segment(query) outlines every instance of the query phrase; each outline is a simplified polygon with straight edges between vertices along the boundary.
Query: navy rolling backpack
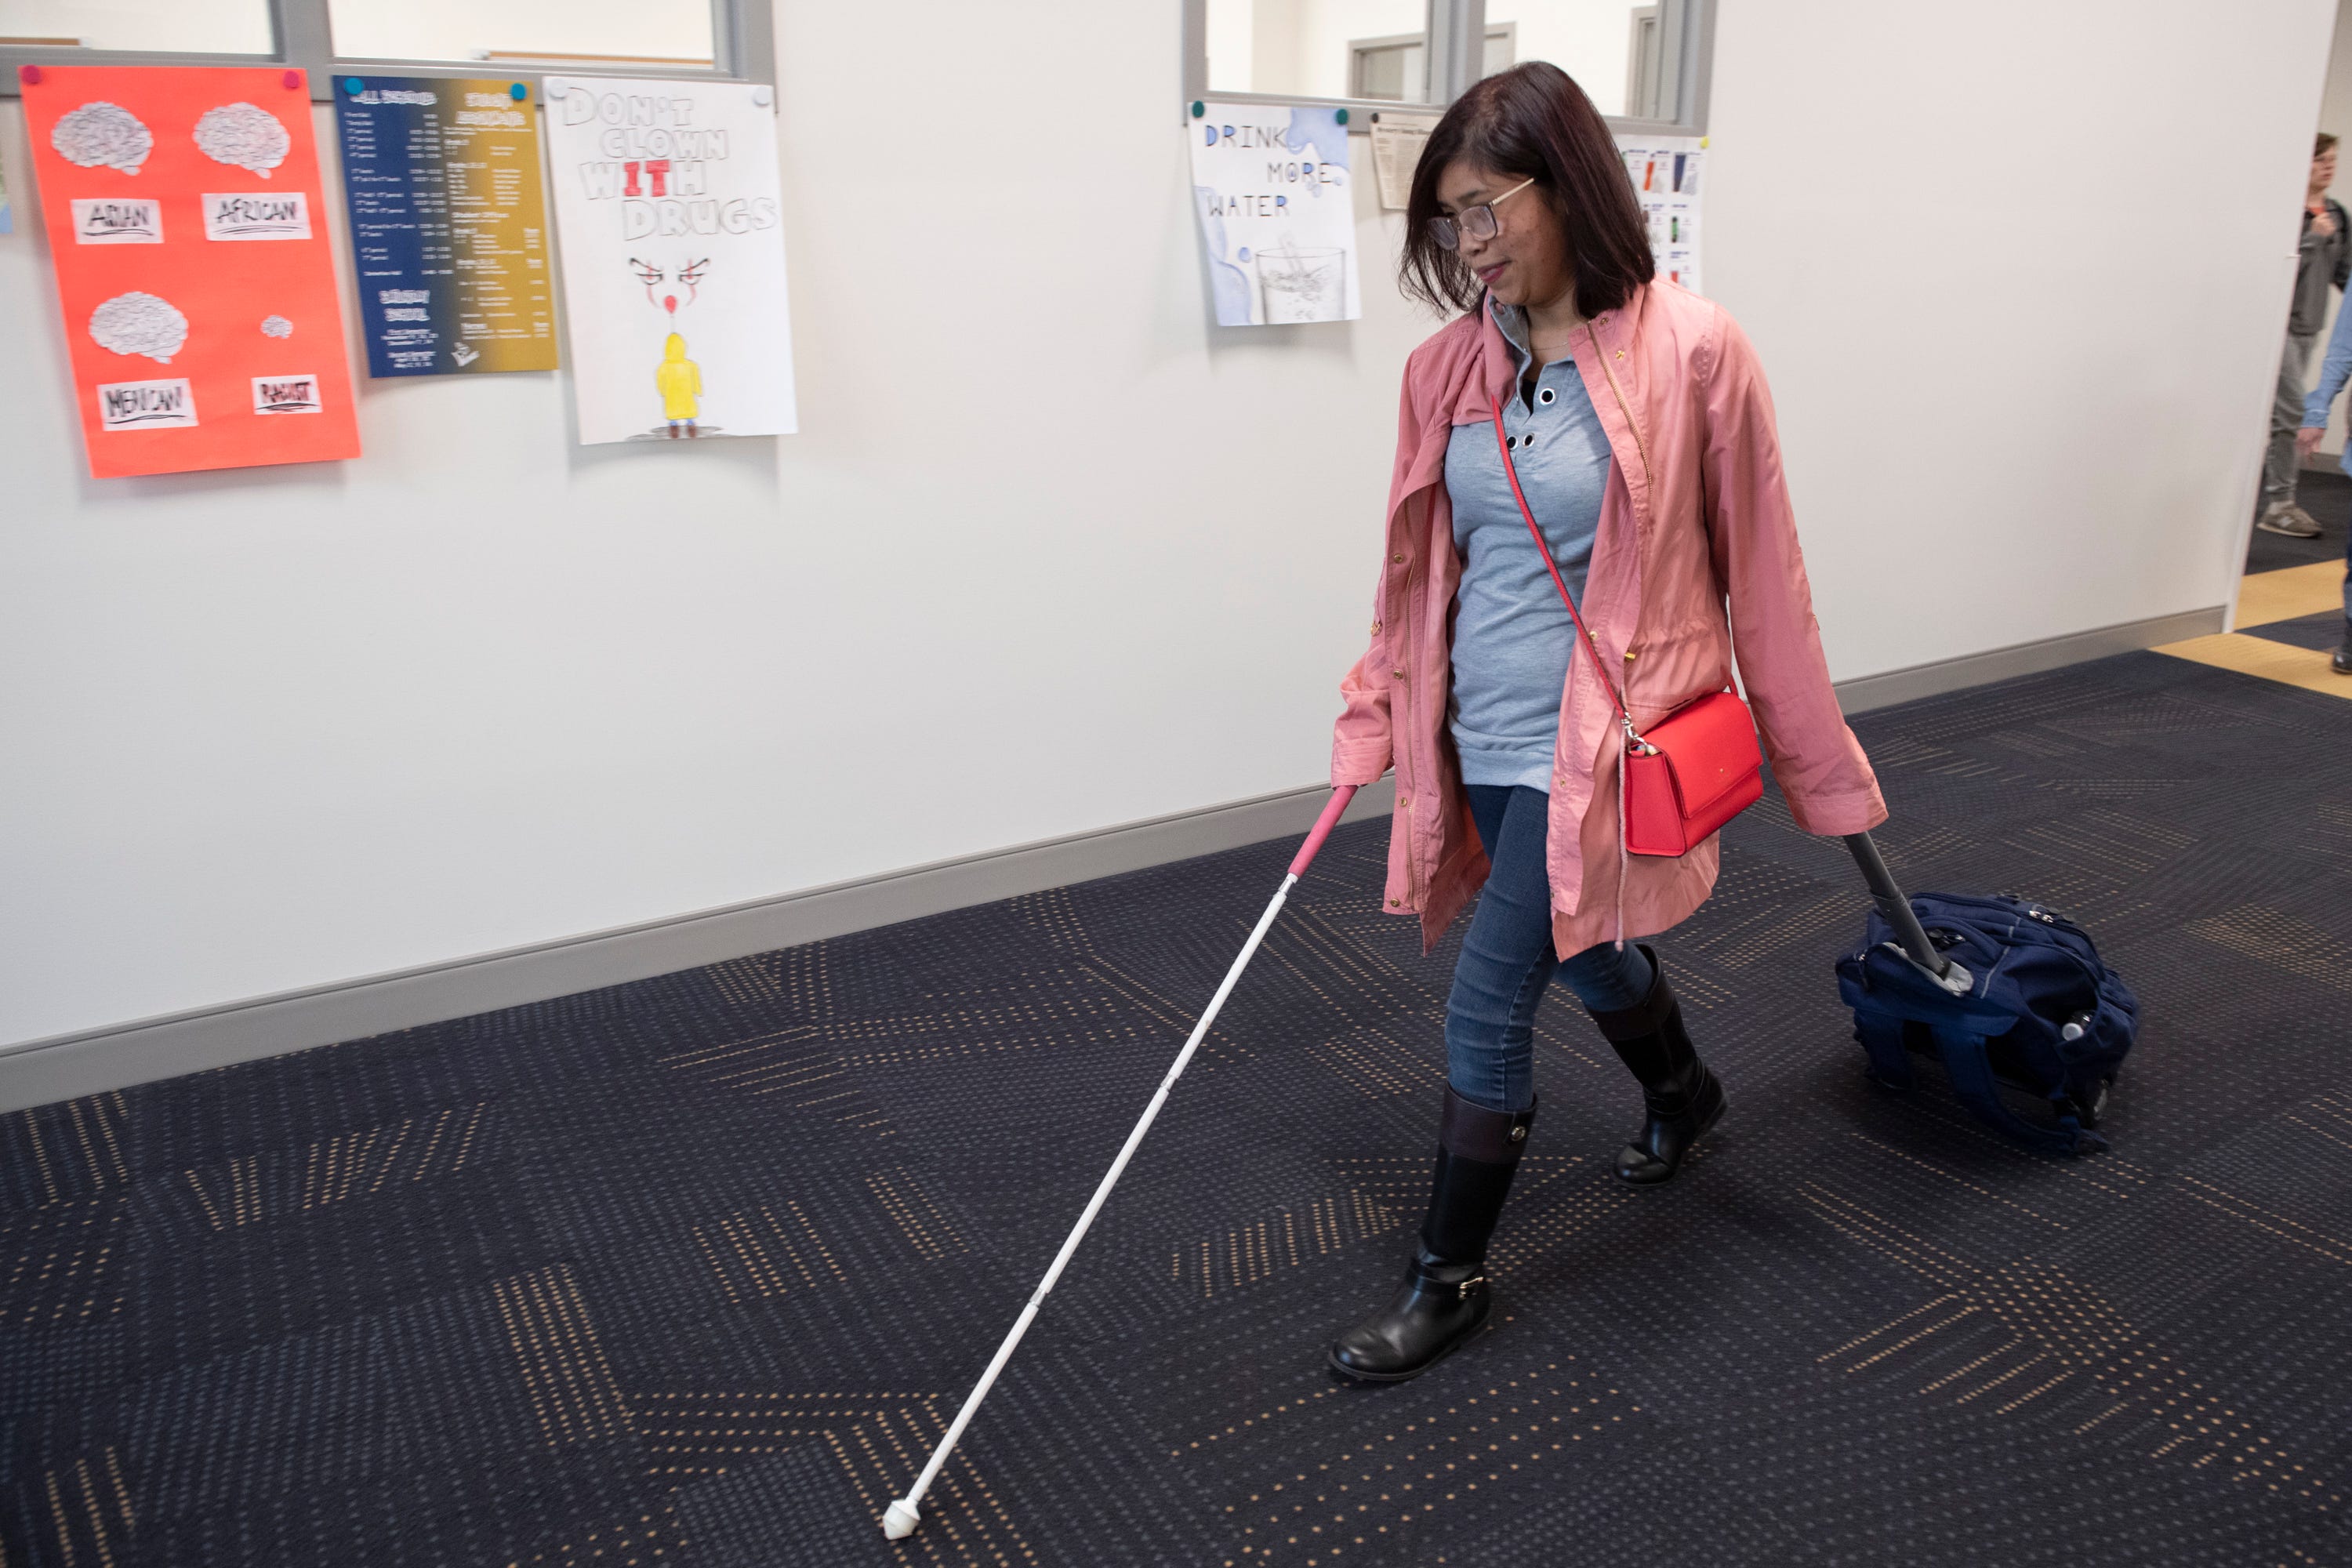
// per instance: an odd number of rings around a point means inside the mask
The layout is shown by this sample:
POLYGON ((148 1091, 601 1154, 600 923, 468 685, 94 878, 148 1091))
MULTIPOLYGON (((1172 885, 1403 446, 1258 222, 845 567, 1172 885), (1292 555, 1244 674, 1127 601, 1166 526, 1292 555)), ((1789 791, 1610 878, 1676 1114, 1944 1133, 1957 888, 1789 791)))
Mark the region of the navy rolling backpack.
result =
POLYGON ((1944 965, 1941 980, 1913 961, 1884 908, 1869 916, 1864 950, 1837 962, 1840 994, 1854 1014, 1856 1037, 1869 1057, 1869 1077, 1889 1089, 1911 1087, 1913 1053, 1938 1055, 1956 1094, 1982 1121, 2027 1148, 2076 1155, 2107 1147, 2095 1129, 2110 1086, 2134 1042, 2137 1008, 2133 994, 2103 963, 2091 939, 2079 927, 2037 904, 2009 898, 1924 894, 1908 900, 1908 911, 1944 965), (2002 1084, 2047 1101, 2053 1120, 2045 1123, 2020 1115, 2000 1094, 2002 1084))

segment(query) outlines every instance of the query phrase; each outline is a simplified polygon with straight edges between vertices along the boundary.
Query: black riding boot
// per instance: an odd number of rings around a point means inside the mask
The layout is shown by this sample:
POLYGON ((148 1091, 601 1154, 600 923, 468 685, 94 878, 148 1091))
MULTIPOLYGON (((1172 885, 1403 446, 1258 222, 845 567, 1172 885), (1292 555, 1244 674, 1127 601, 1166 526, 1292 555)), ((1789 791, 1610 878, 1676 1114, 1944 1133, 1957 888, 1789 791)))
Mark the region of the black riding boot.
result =
POLYGON ((1720 1084, 1697 1056, 1654 951, 1645 945, 1641 949, 1653 962, 1654 978, 1649 995, 1633 1008, 1592 1014, 1600 1028, 1643 1089, 1646 1115, 1643 1128, 1617 1157, 1616 1174, 1633 1184, 1654 1184, 1673 1178, 1688 1149, 1721 1117, 1726 1102, 1720 1084))
POLYGON ((1486 1248, 1524 1147, 1536 1110, 1509 1114, 1485 1110, 1457 1096, 1449 1087, 1445 1094, 1433 1191, 1417 1252, 1402 1286, 1387 1307, 1340 1335, 1328 1355, 1333 1368, 1354 1378, 1399 1382, 1417 1375, 1469 1340, 1486 1322, 1492 1300, 1483 1269, 1486 1248))

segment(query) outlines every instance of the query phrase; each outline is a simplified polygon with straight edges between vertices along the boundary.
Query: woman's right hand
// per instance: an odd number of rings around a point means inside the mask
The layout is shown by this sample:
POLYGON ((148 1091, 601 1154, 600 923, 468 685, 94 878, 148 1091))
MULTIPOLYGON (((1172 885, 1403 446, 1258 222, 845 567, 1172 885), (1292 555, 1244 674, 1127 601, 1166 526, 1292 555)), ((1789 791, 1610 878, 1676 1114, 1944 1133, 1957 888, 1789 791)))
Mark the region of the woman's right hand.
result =
POLYGON ((2307 458, 2316 452, 2325 433, 2324 426, 2305 426, 2298 429, 2296 436, 2296 448, 2300 457, 2307 458))

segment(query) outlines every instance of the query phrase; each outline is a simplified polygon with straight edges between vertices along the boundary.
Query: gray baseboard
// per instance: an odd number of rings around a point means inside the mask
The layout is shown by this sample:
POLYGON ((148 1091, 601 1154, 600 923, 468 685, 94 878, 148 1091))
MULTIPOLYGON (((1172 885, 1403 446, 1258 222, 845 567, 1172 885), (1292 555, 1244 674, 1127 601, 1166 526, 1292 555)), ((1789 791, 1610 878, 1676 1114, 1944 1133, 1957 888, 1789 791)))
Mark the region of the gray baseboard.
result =
MULTIPOLYGON (((590 990, 1272 839, 1304 835, 1329 794, 1318 785, 926 866, 808 891, 451 962, 122 1025, 24 1042, 0 1052, 0 1112, 590 990)), ((1343 820, 1387 816, 1394 805, 1392 781, 1361 790, 1343 820)))
POLYGON ((1836 689, 1843 710, 1849 715, 2123 653, 2223 631, 2226 608, 2214 607, 2133 622, 1840 682, 1836 689))
MULTIPOLYGON (((1308 826, 1328 792, 1317 786, 904 870, 832 887, 438 964, 20 1044, 0 1052, 0 1112, 589 990, 1296 834, 1308 826)), ((2223 611, 2218 607, 2106 628, 1843 682, 1837 691, 1851 714, 2222 629, 2223 611)), ((1388 814, 1393 804, 1391 782, 1362 791, 1347 816, 1349 822, 1388 814)))

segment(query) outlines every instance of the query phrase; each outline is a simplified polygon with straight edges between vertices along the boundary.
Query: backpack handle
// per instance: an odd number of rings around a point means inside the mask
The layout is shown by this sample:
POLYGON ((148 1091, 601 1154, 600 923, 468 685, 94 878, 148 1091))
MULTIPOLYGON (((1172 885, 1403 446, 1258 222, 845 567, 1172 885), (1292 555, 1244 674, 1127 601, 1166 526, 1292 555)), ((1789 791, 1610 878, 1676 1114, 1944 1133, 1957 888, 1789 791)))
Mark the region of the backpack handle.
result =
POLYGON ((1894 879, 1869 832, 1843 836, 1843 840, 1860 868, 1881 912, 1894 931, 1905 956, 1953 995, 1965 995, 1973 988, 1974 979, 1965 966, 1945 957, 1926 933, 1908 900, 1894 879))

